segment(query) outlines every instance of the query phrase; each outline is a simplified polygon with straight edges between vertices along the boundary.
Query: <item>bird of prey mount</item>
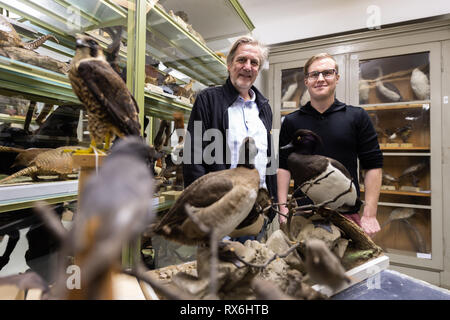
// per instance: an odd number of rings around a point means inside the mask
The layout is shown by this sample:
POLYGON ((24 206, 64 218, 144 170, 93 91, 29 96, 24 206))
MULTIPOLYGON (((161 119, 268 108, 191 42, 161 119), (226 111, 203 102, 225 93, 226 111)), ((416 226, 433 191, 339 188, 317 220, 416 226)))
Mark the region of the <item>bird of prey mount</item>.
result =
POLYGON ((71 67, 68 75, 72 86, 73 90, 79 99, 86 107, 88 119, 88 128, 91 140, 91 144, 86 153, 90 153, 100 145, 104 143, 104 149, 108 150, 111 142, 114 136, 124 137, 125 136, 140 136, 141 126, 139 122, 139 109, 135 100, 122 79, 107 61, 99 44, 94 38, 86 35, 77 35, 76 40, 76 53, 71 63, 71 67))

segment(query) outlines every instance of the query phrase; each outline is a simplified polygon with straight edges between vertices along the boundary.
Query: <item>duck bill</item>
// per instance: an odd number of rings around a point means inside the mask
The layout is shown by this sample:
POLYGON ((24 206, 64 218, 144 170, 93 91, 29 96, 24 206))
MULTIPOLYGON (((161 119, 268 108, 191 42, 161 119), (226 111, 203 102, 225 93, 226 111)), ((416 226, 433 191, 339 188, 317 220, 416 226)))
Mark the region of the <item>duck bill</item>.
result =
POLYGON ((292 148, 295 146, 291 143, 288 144, 284 146, 283 146, 279 148, 283 150, 287 149, 292 148))

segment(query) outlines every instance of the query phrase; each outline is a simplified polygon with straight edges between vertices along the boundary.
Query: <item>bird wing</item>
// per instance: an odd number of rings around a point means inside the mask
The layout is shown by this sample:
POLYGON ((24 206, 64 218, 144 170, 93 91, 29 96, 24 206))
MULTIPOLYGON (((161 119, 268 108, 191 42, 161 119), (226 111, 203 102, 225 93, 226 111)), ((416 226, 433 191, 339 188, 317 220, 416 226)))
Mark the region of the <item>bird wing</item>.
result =
POLYGON ((177 225, 181 225, 188 217, 185 211, 185 204, 188 203, 194 207, 203 208, 208 206, 220 199, 233 188, 232 181, 225 176, 223 176, 223 171, 209 173, 201 177, 195 181, 185 189, 170 210, 161 219, 155 228, 156 232, 166 225, 170 226, 177 225))
POLYGON ((140 135, 140 126, 138 114, 139 110, 138 105, 121 78, 111 67, 107 62, 96 60, 89 60, 81 62, 78 68, 79 75, 86 84, 91 92, 104 108, 110 119, 111 123, 126 135, 140 135))
POLYGON ((334 159, 330 158, 329 157, 330 164, 341 171, 348 179, 352 180, 352 178, 349 172, 344 165, 343 165, 338 161, 334 159))

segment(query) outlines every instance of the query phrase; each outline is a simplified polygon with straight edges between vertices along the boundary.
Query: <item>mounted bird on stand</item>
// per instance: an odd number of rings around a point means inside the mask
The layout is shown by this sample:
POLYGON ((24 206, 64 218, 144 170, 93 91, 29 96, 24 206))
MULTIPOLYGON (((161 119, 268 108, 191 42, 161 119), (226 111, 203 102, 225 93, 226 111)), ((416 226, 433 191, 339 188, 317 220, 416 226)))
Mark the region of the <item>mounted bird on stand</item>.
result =
POLYGON ((131 135, 136 136, 140 136, 141 126, 139 122, 139 108, 134 98, 123 80, 107 61, 99 44, 94 38, 84 35, 77 35, 76 44, 76 53, 71 63, 71 68, 69 72, 69 77, 73 90, 79 99, 86 107, 88 118, 88 128, 91 138, 91 143, 87 153, 92 153, 96 149, 98 144, 104 144, 104 150, 108 150, 115 135, 122 137, 131 135))
MULTIPOLYGON (((358 195, 355 185, 349 172, 341 163, 334 159, 322 155, 314 154, 321 143, 320 137, 312 131, 305 129, 300 129, 295 132, 292 142, 280 149, 290 149, 294 151, 288 156, 288 167, 296 186, 317 206, 326 206, 329 210, 334 210, 342 214, 358 212, 362 203, 358 195)), ((323 228, 327 225, 319 225, 323 228)))

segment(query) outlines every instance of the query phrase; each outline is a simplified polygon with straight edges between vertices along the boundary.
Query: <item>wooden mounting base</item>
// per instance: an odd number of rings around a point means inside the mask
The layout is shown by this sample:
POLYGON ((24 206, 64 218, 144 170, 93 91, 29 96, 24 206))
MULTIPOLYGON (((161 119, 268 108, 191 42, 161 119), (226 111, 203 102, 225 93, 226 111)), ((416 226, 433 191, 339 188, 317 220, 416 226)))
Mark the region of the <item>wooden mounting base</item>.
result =
POLYGON ((78 201, 80 201, 80 195, 85 183, 90 175, 96 172, 96 168, 99 168, 104 160, 108 155, 101 154, 97 155, 93 154, 74 154, 73 157, 74 167, 79 168, 78 196, 78 201))

